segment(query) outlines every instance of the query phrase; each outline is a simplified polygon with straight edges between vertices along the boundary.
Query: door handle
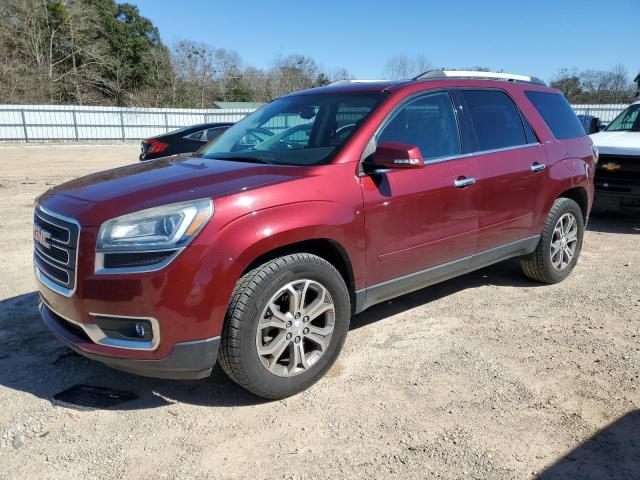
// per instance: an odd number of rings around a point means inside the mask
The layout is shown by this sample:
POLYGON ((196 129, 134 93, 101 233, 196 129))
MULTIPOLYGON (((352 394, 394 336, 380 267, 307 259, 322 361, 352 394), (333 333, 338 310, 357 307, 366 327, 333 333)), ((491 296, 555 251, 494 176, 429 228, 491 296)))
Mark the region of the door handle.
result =
POLYGON ((536 172, 544 170, 546 167, 546 165, 544 164, 540 164, 536 163, 531 166, 531 170, 532 172, 536 172))
POLYGON ((474 178, 461 178, 454 180, 454 186, 457 188, 462 188, 476 183, 476 179, 474 178))

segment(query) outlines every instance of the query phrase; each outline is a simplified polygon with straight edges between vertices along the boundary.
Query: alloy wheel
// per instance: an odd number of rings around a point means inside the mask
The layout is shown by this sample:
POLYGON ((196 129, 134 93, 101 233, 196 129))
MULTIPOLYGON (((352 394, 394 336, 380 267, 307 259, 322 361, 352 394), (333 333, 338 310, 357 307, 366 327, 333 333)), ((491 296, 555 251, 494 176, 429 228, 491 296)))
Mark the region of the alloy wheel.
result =
POLYGON ((263 366, 272 373, 279 376, 289 377, 306 371, 324 355, 329 347, 335 324, 335 305, 327 289, 317 281, 302 278, 289 283, 279 289, 271 298, 262 312, 256 332, 256 346, 258 355, 263 366))
POLYGON ((550 245, 550 256, 552 265, 556 270, 561 271, 565 269, 571 262, 575 254, 578 241, 578 223, 575 217, 572 213, 565 213, 558 220, 554 228, 550 245))

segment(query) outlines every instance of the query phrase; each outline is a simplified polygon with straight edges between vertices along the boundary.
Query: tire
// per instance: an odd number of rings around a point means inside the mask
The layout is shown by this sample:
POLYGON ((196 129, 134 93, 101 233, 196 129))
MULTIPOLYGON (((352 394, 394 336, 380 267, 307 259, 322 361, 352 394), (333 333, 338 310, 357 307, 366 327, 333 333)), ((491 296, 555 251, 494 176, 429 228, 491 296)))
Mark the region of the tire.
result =
MULTIPOLYGON (((549 284, 561 282, 569 275, 577 263, 581 249, 584 233, 584 223, 581 209, 574 200, 567 198, 558 198, 554 203, 547 217, 541 237, 534 253, 521 260, 522 269, 526 276, 537 281, 549 284), (552 255, 559 245, 564 248, 561 238, 573 239, 573 228, 567 235, 563 235, 556 229, 559 225, 559 221, 563 218, 563 225, 568 225, 567 219, 572 219, 575 223, 575 246, 570 261, 567 254, 561 252, 562 258, 558 254, 552 255), (552 252, 552 243, 554 248, 552 252)), ((570 252, 573 242, 567 242, 567 247, 570 252)))
POLYGON ((280 257, 262 264, 242 276, 234 288, 224 324, 218 361, 225 372, 235 383, 258 396, 269 399, 279 399, 293 395, 308 388, 321 378, 333 364, 341 351, 349 328, 351 310, 349 293, 341 275, 330 263, 319 257, 308 253, 297 253, 280 257), (304 308, 290 308, 300 300, 304 308), (282 342, 288 343, 286 348, 280 352, 282 342), (277 350, 270 354, 263 354, 268 350, 277 350), (326 310, 314 317, 317 311, 326 310))

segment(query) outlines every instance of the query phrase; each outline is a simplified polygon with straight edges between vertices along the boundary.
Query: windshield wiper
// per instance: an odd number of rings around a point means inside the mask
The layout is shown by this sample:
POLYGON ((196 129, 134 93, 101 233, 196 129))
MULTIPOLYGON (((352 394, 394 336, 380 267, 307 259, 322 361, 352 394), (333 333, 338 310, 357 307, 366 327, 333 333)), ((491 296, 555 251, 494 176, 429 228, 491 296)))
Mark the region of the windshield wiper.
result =
POLYGON ((242 162, 264 164, 270 164, 272 163, 262 158, 251 156, 225 156, 216 155, 212 156, 205 156, 205 158, 216 160, 226 160, 242 162))

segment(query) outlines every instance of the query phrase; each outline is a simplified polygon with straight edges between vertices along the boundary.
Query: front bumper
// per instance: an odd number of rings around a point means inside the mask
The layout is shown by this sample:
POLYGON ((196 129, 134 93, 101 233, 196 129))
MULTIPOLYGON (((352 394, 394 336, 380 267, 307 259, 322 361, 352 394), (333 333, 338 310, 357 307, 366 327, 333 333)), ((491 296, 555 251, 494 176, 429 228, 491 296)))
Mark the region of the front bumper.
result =
POLYGON ((640 208, 640 182, 637 182, 613 179, 599 179, 597 175, 594 182, 595 186, 595 201, 597 206, 603 208, 614 208, 625 207, 640 208))
POLYGON ((159 359, 140 359, 108 356, 89 352, 83 349, 82 345, 90 340, 86 331, 81 324, 64 317, 52 310, 50 306, 40 298, 39 306, 41 315, 48 328, 64 343, 70 348, 80 354, 90 359, 98 361, 110 367, 130 373, 150 377, 174 379, 199 379, 209 376, 217 358, 220 341, 220 336, 199 340, 176 343, 166 357, 159 359))

